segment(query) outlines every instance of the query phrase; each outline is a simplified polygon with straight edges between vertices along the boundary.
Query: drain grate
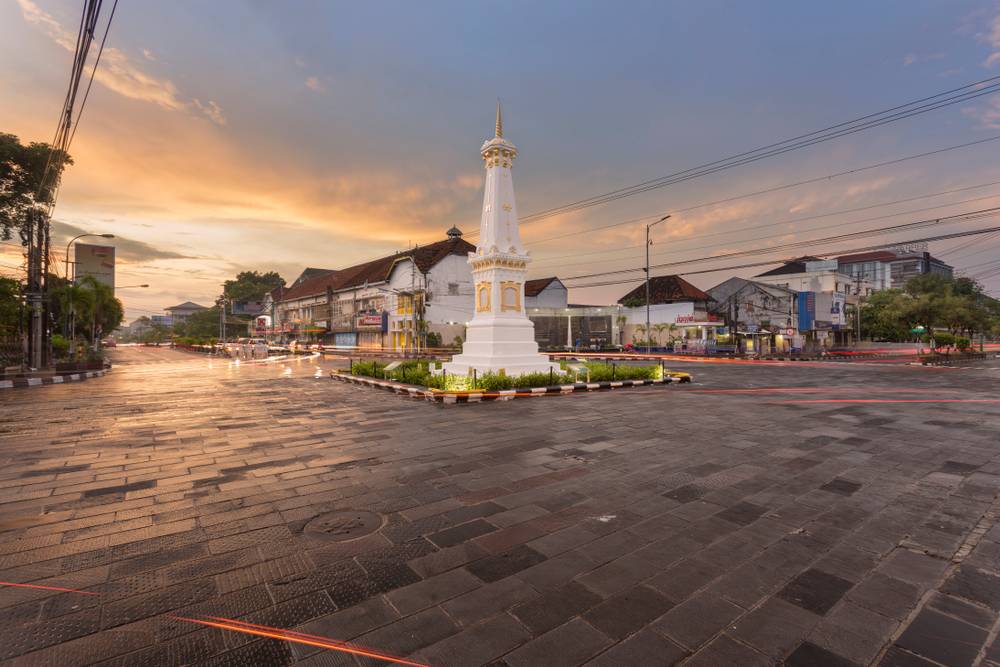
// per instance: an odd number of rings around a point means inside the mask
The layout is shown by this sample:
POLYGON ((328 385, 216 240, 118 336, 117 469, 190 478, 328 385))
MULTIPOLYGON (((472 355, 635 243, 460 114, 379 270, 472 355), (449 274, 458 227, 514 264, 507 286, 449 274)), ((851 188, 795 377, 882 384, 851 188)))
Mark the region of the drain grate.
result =
POLYGON ((360 510, 354 511, 346 510, 327 513, 316 517, 306 524, 303 530, 304 534, 330 541, 347 541, 366 536, 376 531, 382 526, 383 520, 379 514, 372 512, 360 510))

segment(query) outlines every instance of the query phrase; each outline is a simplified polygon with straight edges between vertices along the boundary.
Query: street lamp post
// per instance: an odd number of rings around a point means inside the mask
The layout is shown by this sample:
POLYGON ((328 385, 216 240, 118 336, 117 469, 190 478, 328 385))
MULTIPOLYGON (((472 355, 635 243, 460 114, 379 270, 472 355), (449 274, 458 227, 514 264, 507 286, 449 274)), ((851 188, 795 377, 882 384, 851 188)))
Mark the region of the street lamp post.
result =
POLYGON ((106 233, 101 234, 87 233, 76 236, 67 243, 65 257, 65 277, 68 282, 69 280, 69 254, 71 245, 78 239, 86 237, 92 237, 115 238, 114 234, 106 233))
POLYGON ((646 280, 646 285, 645 289, 646 295, 645 301, 646 309, 646 327, 645 331, 646 339, 646 353, 650 354, 650 329, 651 325, 650 320, 650 254, 649 250, 650 244, 650 231, 652 227, 668 219, 672 216, 669 214, 652 223, 646 225, 646 264, 645 268, 646 280))
POLYGON ((116 285, 114 289, 118 290, 118 289, 141 288, 148 288, 150 284, 141 284, 137 285, 133 285, 117 286, 116 285))

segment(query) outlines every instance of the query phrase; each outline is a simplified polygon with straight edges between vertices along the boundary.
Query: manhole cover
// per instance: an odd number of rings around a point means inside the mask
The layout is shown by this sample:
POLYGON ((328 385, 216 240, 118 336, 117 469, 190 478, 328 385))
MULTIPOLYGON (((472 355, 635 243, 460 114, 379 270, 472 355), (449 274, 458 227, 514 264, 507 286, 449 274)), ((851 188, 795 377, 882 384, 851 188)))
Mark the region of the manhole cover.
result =
POLYGON ((367 511, 348 511, 329 512, 318 516, 304 526, 303 532, 308 535, 322 538, 331 541, 344 541, 356 539, 372 533, 379 529, 382 524, 382 517, 378 514, 367 511))

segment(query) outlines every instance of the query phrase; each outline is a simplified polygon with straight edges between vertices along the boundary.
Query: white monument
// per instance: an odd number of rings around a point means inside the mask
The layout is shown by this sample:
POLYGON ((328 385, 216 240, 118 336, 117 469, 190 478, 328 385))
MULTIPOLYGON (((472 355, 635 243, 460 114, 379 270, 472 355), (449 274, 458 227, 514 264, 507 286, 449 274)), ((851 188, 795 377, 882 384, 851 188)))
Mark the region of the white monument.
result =
POLYGON ((515 146, 503 137, 501 111, 498 101, 495 137, 486 141, 480 150, 487 170, 479 239, 475 253, 468 253, 474 281, 475 313, 468 325, 462 352, 442 367, 450 375, 470 375, 474 368, 478 374, 490 372, 512 376, 535 372, 560 371, 559 365, 549 361, 546 355, 539 353, 534 337, 534 325, 524 311, 524 286, 529 256, 520 239, 511 168, 517 153, 515 146))

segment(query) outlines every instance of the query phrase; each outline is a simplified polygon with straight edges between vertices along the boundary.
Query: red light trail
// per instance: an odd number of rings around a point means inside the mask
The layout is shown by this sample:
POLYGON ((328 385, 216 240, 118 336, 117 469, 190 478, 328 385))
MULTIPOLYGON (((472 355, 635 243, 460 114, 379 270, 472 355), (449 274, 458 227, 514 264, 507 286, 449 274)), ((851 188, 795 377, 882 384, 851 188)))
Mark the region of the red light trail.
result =
POLYGON ((94 592, 58 587, 39 585, 18 583, 6 582, 0 582, 0 586, 20 587, 25 588, 63 592, 70 592, 85 595, 99 595, 98 593, 94 592))
POLYGON ((217 617, 206 617, 209 620, 174 616, 175 620, 197 623, 211 627, 308 645, 382 660, 393 663, 415 667, 430 667, 423 663, 415 662, 381 653, 368 649, 323 637, 277 628, 242 622, 236 620, 217 617))
POLYGON ((951 403, 963 403, 996 404, 1000 403, 1000 399, 798 399, 800 400, 771 401, 770 404, 813 404, 836 403, 871 404, 894 403, 917 403, 928 404, 951 403))

